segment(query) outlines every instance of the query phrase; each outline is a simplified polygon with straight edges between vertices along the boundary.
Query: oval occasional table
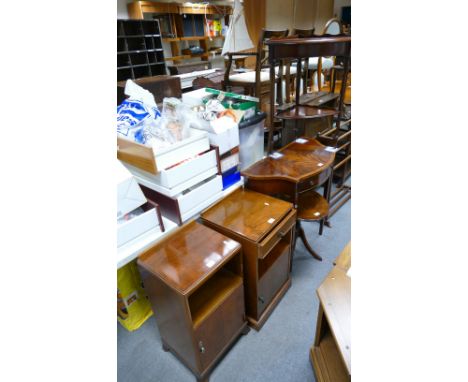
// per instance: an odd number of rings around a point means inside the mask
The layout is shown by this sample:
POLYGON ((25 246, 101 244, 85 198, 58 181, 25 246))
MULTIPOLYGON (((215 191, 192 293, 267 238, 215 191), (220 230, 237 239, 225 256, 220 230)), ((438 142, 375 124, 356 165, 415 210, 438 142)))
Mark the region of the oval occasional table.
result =
MULTIPOLYGON (((327 201, 330 195, 332 167, 335 156, 334 151, 328 151, 327 147, 323 145, 315 139, 303 137, 297 139, 284 147, 242 171, 245 181, 245 187, 255 191, 284 199, 293 202, 295 208, 299 208, 300 196, 322 185, 325 185, 324 197, 327 201)), ((296 231, 304 242, 306 248, 314 258, 321 260, 321 257, 312 251, 301 226, 300 219, 296 224, 296 231)))

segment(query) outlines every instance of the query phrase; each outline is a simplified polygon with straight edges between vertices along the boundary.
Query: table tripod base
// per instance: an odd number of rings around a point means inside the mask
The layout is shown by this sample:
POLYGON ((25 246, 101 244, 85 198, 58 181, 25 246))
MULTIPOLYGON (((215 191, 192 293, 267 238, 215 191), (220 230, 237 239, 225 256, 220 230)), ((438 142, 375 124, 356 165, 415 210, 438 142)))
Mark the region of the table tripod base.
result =
POLYGON ((294 244, 294 248, 295 250, 296 241, 298 236, 300 237, 303 242, 305 247, 310 254, 316 259, 320 261, 322 261, 322 257, 320 256, 313 250, 308 242, 304 231, 299 220, 298 220, 296 224, 296 232, 294 244))

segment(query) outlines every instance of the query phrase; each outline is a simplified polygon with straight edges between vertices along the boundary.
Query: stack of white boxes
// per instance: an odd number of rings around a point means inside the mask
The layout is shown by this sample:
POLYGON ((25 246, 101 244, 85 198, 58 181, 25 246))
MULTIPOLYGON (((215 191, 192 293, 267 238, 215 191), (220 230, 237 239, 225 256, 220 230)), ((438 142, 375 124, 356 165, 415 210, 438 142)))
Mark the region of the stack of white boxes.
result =
MULTIPOLYGON (((232 123, 231 127, 219 133, 208 132, 208 137, 211 145, 218 148, 219 159, 218 157, 220 170, 222 175, 223 191, 241 180, 240 168, 239 139, 239 128, 237 123, 232 123)), ((207 92, 205 87, 191 92, 184 93, 182 97, 184 103, 189 106, 199 106, 204 104, 204 99, 213 95, 207 92)))
POLYGON ((164 228, 158 205, 147 200, 135 179, 129 171, 118 161, 116 170, 118 206, 117 215, 117 246, 120 247, 151 230, 163 232, 164 228))
POLYGON ((157 203, 160 207, 162 215, 180 225, 207 207, 219 198, 222 193, 222 180, 217 159, 216 150, 210 146, 207 132, 190 128, 190 137, 174 144, 167 148, 156 152, 150 147, 119 138, 118 158, 125 162, 127 167, 135 177, 140 185, 147 199, 157 203), (156 170, 149 173, 150 167, 156 170))

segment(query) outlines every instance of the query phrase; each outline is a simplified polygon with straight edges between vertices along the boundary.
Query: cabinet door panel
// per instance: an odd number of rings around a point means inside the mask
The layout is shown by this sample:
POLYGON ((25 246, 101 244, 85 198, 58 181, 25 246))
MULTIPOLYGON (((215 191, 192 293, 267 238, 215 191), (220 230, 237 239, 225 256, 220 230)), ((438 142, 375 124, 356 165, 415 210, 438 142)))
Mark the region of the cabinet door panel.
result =
POLYGON ((239 330, 245 322, 244 291, 243 284, 240 284, 231 294, 216 310, 197 327, 195 334, 202 367, 203 370, 206 369, 239 330))
MULTIPOLYGON (((259 281, 257 309, 257 319, 258 319, 274 297, 287 280, 289 276, 289 258, 290 246, 287 246, 278 258, 261 277, 259 281)), ((262 261, 266 261, 268 256, 274 255, 271 253, 262 261)))

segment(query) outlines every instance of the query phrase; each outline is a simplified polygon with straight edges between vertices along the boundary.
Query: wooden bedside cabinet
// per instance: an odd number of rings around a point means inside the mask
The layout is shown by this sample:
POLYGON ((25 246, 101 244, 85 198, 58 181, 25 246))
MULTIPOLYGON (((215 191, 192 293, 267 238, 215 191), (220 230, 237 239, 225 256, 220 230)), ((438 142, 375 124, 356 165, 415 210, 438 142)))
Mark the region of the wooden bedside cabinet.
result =
POLYGON ((242 256, 240 244, 229 238, 194 221, 171 234, 164 240, 140 256, 138 262, 143 282, 153 308, 163 344, 163 349, 171 352, 183 362, 196 376, 198 381, 208 381, 210 373, 216 363, 241 333, 245 334, 249 331, 245 315, 242 256))
POLYGON ((269 196, 245 189, 241 189, 234 192, 200 215, 204 224, 241 243, 243 252, 244 276, 247 318, 252 326, 257 330, 261 328, 291 284, 290 272, 291 246, 296 218, 296 212, 292 204, 269 196))

